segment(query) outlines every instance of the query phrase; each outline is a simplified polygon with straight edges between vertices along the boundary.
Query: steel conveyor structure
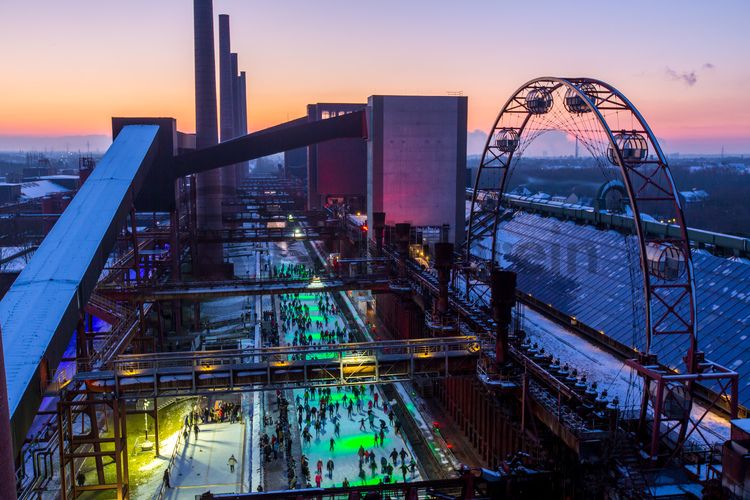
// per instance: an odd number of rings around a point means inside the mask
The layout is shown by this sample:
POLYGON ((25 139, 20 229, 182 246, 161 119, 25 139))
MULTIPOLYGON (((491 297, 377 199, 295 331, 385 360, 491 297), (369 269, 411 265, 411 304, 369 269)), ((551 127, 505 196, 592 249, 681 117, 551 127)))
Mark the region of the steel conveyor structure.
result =
POLYGON ((173 143, 174 130, 167 130, 170 118, 117 119, 122 127, 100 163, 83 185, 0 303, 0 313, 14 455, 18 453, 40 405, 47 386, 60 363, 85 306, 116 240, 117 232, 143 187, 156 185, 165 198, 174 191, 174 179, 332 139, 351 137, 366 137, 365 115, 362 111, 311 123, 302 123, 296 120, 237 138, 215 146, 176 156, 174 150, 163 151, 173 143))
POLYGON ((14 452, 18 451, 39 407, 46 385, 62 358, 88 299, 95 286, 113 245, 120 225, 125 218, 157 153, 157 137, 160 127, 153 125, 131 125, 123 128, 97 167, 78 192, 0 303, 0 312, 14 452))
POLYGON ((113 370, 78 374, 76 378, 87 383, 88 390, 95 392, 110 392, 121 398, 132 399, 246 391, 377 383, 388 383, 411 380, 417 375, 441 377, 475 374, 480 346, 475 336, 435 338, 341 344, 322 346, 256 348, 211 352, 182 352, 119 356, 113 363, 113 370))

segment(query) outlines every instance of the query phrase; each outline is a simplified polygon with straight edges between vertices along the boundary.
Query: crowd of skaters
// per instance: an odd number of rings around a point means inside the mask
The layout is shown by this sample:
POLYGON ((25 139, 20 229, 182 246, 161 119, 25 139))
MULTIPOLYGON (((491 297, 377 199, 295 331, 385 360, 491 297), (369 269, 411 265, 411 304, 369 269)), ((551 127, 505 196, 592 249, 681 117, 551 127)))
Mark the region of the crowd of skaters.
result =
POLYGON ((304 264, 296 263, 280 263, 272 266, 271 271, 272 278, 293 279, 307 279, 313 276, 313 270, 304 264))
POLYGON ((285 294, 280 296, 280 317, 282 333, 290 333, 289 344, 297 346, 319 346, 331 344, 349 342, 350 332, 336 321, 337 307, 330 299, 328 294, 321 294, 317 296, 318 316, 322 317, 322 320, 313 320, 310 311, 310 306, 303 303, 298 294, 285 294), (313 330, 320 331, 320 340, 316 339, 313 335, 313 330))
MULTIPOLYGON (((404 483, 410 478, 414 478, 417 472, 415 459, 402 447, 399 452, 395 447, 389 452, 385 447, 385 437, 392 432, 395 436, 401 433, 401 425, 392 408, 380 396, 374 385, 367 386, 359 385, 347 387, 342 397, 333 399, 331 388, 310 388, 295 397, 297 408, 297 422, 302 437, 303 451, 312 444, 313 436, 317 440, 332 426, 332 435, 328 440, 330 453, 334 452, 339 438, 342 413, 346 411, 347 418, 353 422, 359 421, 362 437, 372 435, 372 446, 368 448, 361 444, 357 453, 359 468, 358 479, 364 484, 371 478, 378 478, 379 482, 386 483, 396 482, 398 471, 404 483), (369 421, 369 429, 365 424, 369 421)), ((316 462, 313 479, 316 487, 320 487, 326 475, 332 481, 335 468, 335 461, 331 457, 324 463, 322 458, 316 462)), ((307 456, 303 455, 301 460, 303 473, 308 486, 312 486, 310 479, 311 473, 307 456)), ((347 487, 350 483, 349 478, 345 477, 342 485, 347 487)), ((341 392, 342 388, 338 386, 335 392, 341 392)))
MULTIPOLYGON (((374 385, 359 385, 342 388, 313 388, 295 391, 294 401, 297 415, 297 426, 300 433, 302 449, 301 463, 302 483, 307 487, 322 486, 325 478, 332 482, 336 465, 334 460, 337 442, 341 437, 341 425, 343 417, 359 426, 361 445, 355 456, 345 458, 348 462, 359 463, 358 478, 343 477, 342 486, 349 486, 352 482, 366 484, 374 479, 382 483, 391 483, 416 477, 417 469, 415 460, 404 448, 387 450, 385 444, 387 435, 401 435, 401 424, 392 408, 380 395, 374 385), (324 434, 330 456, 318 458, 313 465, 306 454, 311 452, 312 440, 319 441, 324 434)), ((279 295, 279 330, 289 345, 313 346, 348 342, 351 334, 337 322, 338 308, 327 292, 314 296, 317 311, 311 306, 309 298, 303 299, 300 294, 279 295), (311 334, 314 330, 320 332, 319 340, 311 334)), ((296 268, 289 269, 282 266, 281 271, 294 273, 296 268)), ((351 429, 345 438, 352 438, 351 429)))

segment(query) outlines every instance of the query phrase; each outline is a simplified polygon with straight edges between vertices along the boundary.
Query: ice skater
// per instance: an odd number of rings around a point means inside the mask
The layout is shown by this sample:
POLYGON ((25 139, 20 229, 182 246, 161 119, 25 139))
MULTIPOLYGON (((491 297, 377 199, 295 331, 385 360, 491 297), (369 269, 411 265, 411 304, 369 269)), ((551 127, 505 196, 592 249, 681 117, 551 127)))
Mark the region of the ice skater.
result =
POLYGON ((397 464, 398 454, 397 450, 394 447, 392 451, 390 454, 390 456, 394 465, 396 465, 397 464))
POLYGON ((233 454, 232 454, 228 460, 227 464, 229 465, 230 473, 234 473, 235 471, 235 467, 237 463, 237 461, 233 454))

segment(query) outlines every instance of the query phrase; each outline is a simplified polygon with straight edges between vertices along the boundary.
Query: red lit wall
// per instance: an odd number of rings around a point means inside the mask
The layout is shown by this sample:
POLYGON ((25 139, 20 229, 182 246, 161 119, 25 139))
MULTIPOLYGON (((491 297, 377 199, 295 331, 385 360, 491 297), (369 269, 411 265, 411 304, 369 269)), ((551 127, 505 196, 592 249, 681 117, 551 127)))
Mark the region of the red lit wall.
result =
MULTIPOLYGON (((352 206, 353 211, 366 211, 367 146, 365 139, 337 139, 308 147, 308 208, 313 209, 323 207, 331 197, 339 197, 352 206)), ((322 120, 341 114, 364 109, 365 104, 350 104, 321 103, 308 106, 308 121, 322 120)))

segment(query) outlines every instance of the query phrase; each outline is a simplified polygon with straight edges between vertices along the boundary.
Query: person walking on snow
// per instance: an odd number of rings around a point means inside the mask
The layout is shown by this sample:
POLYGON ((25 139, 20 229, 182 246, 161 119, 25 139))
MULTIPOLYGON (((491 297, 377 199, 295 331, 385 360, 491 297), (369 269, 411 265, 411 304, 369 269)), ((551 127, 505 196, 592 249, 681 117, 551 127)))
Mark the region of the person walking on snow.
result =
POLYGON ((232 454, 228 460, 228 464, 230 469, 230 473, 234 473, 235 471, 235 466, 237 463, 237 461, 233 454, 232 454))

